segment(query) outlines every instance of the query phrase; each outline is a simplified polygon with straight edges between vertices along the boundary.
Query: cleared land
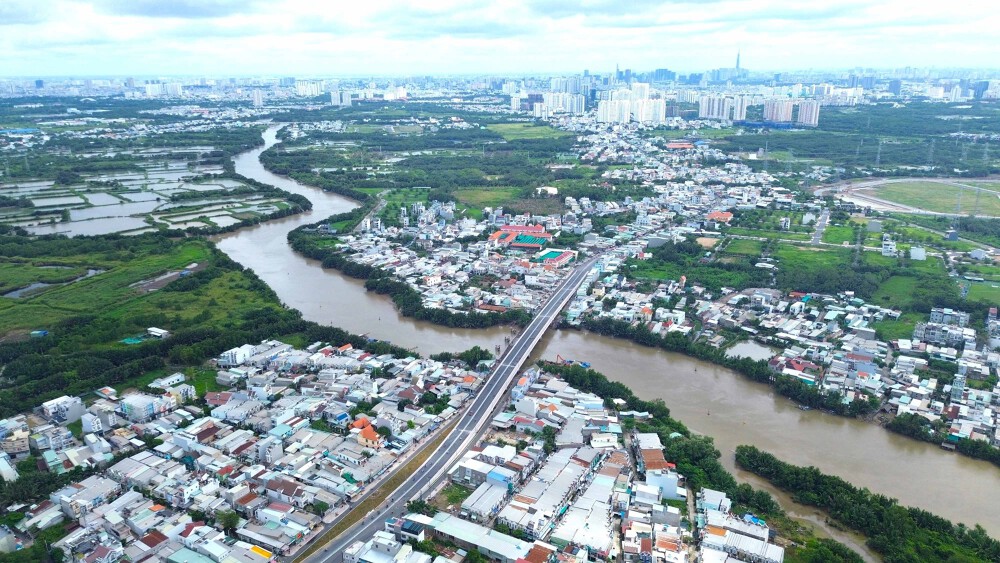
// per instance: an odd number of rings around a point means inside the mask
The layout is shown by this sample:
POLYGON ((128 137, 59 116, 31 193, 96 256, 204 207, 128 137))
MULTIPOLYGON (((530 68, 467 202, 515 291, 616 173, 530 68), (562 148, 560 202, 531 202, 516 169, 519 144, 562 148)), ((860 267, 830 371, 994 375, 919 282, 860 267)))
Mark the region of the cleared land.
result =
POLYGON ((961 193, 961 214, 973 213, 977 215, 1000 216, 1000 194, 993 190, 990 183, 970 184, 981 188, 977 194, 977 190, 934 181, 905 182, 887 183, 872 189, 863 191, 881 199, 928 211, 943 213, 955 213, 958 208, 959 197, 961 193))
POLYGON ((751 256, 758 256, 762 251, 763 244, 761 241, 744 239, 732 239, 724 249, 726 253, 751 256))
POLYGON ((541 139, 562 137, 570 134, 569 133, 547 126, 540 126, 528 123, 509 123, 505 124, 492 124, 487 126, 488 129, 501 135, 507 140, 532 139, 541 139))

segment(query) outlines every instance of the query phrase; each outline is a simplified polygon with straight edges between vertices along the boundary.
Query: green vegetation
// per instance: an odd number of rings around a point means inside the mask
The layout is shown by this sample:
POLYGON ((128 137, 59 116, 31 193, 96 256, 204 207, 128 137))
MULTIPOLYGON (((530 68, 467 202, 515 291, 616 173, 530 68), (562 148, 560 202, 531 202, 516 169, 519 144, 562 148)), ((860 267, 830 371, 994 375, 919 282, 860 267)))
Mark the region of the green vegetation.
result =
MULTIPOLYGON (((876 197, 920 209, 942 213, 955 213, 961 200, 962 210, 974 211, 977 215, 1000 216, 1000 200, 995 192, 984 189, 979 190, 943 182, 923 181, 914 181, 910 182, 894 182, 880 185, 872 190, 876 197)), ((972 184, 962 184, 967 187, 972 184)))
POLYGON ((724 250, 725 253, 756 257, 761 254, 763 247, 763 243, 759 241, 746 239, 729 239, 729 243, 725 245, 724 250))
MULTIPOLYGON (((987 175, 998 171, 997 158, 984 149, 983 142, 970 139, 955 139, 950 135, 957 132, 993 134, 1000 132, 1000 116, 992 103, 959 104, 926 104, 915 102, 902 107, 887 103, 847 108, 831 108, 822 115, 817 131, 787 131, 760 129, 726 137, 724 142, 716 145, 728 151, 754 152, 767 147, 770 161, 780 160, 789 170, 805 172, 813 165, 834 165, 845 168, 845 177, 878 176, 925 176, 929 174, 970 177, 987 175)), ((761 168, 765 165, 763 160, 749 161, 754 167, 761 168)))
MULTIPOLYGON (((0 299, 0 330, 8 337, 0 346, 0 363, 4 364, 4 381, 0 388, 0 417, 27 411, 44 401, 63 394, 82 395, 105 385, 141 387, 151 379, 150 374, 171 365, 173 369, 195 366, 229 348, 262 339, 300 336, 307 341, 348 342, 374 352, 405 355, 411 352, 383 343, 373 343, 338 329, 321 326, 302 320, 299 312, 283 308, 273 290, 202 239, 171 239, 157 233, 130 237, 114 236, 81 238, 41 237, 30 239, 0 236, 0 256, 11 259, 56 261, 99 266, 108 272, 23 299, 0 299), (154 292, 144 291, 143 280, 152 280, 165 272, 180 270, 195 261, 202 267, 198 272, 176 279, 154 292), (143 334, 150 325, 172 331, 168 340, 146 339, 131 345, 119 342, 125 338, 143 334), (29 329, 48 329, 48 337, 24 339, 20 337, 29 329)), ((214 379, 202 370, 190 373, 199 391, 214 389, 214 379)))
MULTIPOLYGON (((704 259, 705 249, 695 242, 686 241, 676 244, 670 243, 652 250, 653 257, 647 260, 629 260, 622 268, 622 274, 632 277, 656 280, 676 280, 685 275, 689 283, 702 285, 713 291, 718 291, 722 286, 739 289, 766 286, 769 282, 769 274, 764 270, 754 266, 754 259, 750 256, 733 255, 730 262, 719 260, 708 262, 704 259)), ((737 241, 732 242, 752 243, 757 241, 737 241)))
POLYGON ((487 129, 495 132, 501 135, 505 140, 534 139, 544 139, 564 137, 569 135, 569 133, 544 125, 538 125, 531 123, 505 123, 487 125, 487 129))
POLYGON ((466 487, 454 483, 445 487, 442 492, 444 495, 448 503, 454 505, 459 506, 463 502, 471 495, 473 491, 466 487))
POLYGON ((868 537, 868 545, 883 556, 886 563, 921 561, 1000 561, 1000 542, 989 537, 979 524, 970 529, 961 524, 957 525, 920 509, 899 506, 895 500, 857 488, 837 477, 825 475, 814 467, 801 467, 788 464, 752 446, 737 447, 736 462, 740 467, 766 479, 778 487, 791 493, 797 502, 822 509, 835 521, 868 537))
POLYGON ((899 339, 907 339, 911 338, 916 324, 924 319, 923 315, 915 313, 904 313, 898 320, 887 319, 879 322, 874 325, 876 332, 876 337, 880 340, 887 342, 899 339))

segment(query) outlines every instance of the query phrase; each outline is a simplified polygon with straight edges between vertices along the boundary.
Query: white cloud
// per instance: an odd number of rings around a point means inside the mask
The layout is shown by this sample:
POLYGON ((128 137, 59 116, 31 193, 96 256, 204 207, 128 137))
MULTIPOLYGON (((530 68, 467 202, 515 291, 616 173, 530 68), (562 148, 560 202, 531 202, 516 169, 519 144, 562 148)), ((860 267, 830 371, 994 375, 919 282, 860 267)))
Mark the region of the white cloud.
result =
POLYGON ((948 4, 903 1, 797 0, 489 0, 318 2, 312 0, 258 1, 236 0, 3 0, 0 4, 0 75, 300 74, 393 74, 550 72, 612 69, 615 64, 636 69, 671 68, 681 71, 698 71, 732 64, 737 48, 743 51, 743 66, 754 69, 782 69, 923 66, 985 67, 996 64, 995 54, 1000 50, 995 34, 1000 16, 990 0, 977 0, 948 4))

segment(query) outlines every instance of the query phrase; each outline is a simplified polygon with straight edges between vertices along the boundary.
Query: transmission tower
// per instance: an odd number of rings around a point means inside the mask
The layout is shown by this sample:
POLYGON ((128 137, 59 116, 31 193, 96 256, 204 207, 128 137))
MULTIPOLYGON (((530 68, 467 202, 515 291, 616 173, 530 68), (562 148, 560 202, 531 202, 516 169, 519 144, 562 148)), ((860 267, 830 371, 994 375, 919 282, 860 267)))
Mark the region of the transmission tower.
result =
POLYGON ((932 140, 931 144, 929 148, 928 159, 928 166, 933 166, 934 150, 936 139, 932 139, 932 140))

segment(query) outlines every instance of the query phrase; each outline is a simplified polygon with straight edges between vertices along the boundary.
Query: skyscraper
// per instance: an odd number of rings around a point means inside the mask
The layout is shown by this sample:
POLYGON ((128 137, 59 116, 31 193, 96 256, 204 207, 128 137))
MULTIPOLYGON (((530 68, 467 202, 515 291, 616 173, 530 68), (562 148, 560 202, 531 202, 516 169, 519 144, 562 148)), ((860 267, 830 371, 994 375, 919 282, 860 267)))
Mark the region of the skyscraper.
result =
POLYGON ((736 63, 735 68, 738 72, 740 69, 740 56, 741 54, 739 50, 736 58, 736 63))
POLYGON ((261 89, 254 89, 252 93, 252 103, 253 107, 258 108, 263 107, 263 95, 261 89))
POLYGON ((802 100, 799 104, 799 109, 797 123, 803 125, 815 127, 818 126, 818 121, 820 109, 820 105, 819 101, 813 100, 802 100))

